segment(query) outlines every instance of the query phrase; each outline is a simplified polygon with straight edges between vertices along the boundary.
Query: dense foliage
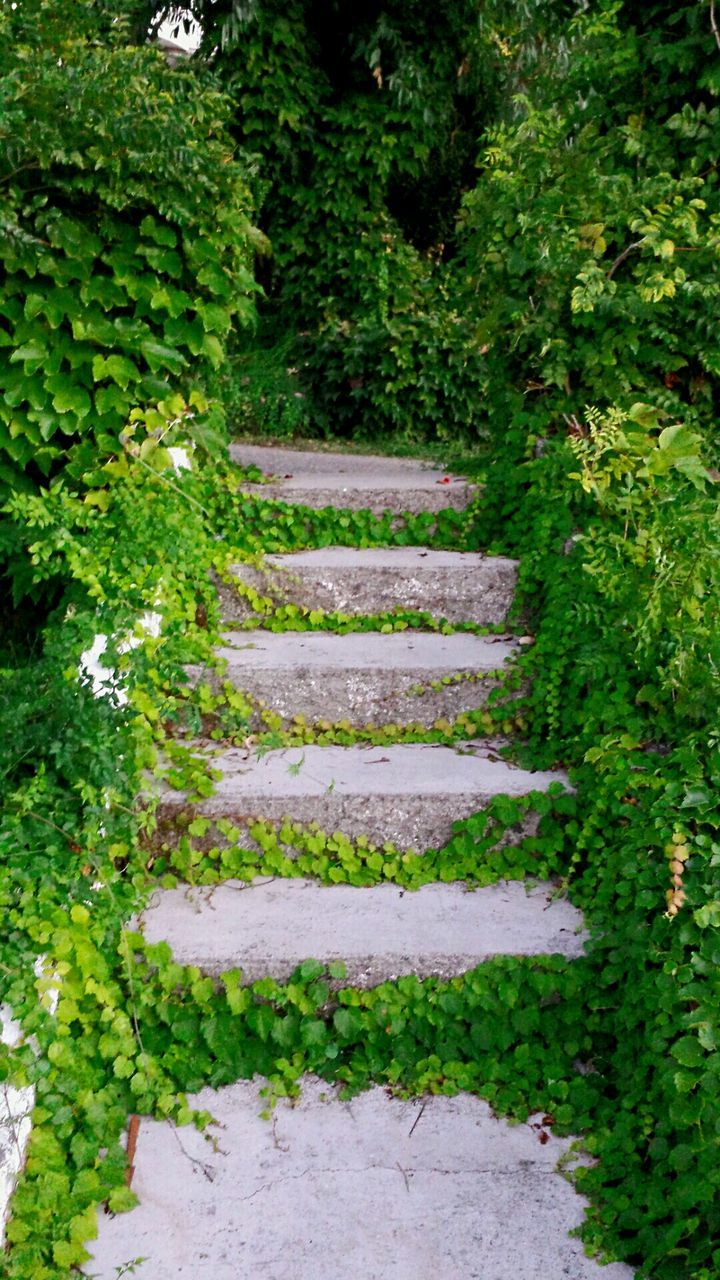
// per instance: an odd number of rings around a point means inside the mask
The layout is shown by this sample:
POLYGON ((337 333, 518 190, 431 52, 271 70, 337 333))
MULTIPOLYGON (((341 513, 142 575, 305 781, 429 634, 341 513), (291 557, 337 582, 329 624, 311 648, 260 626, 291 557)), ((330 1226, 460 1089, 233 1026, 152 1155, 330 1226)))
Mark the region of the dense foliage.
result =
MULTIPOLYGON (((720 745, 720 569, 717 492, 718 107, 720 36, 707 3, 470 3, 341 5, 217 1, 197 6, 206 26, 201 55, 171 71, 145 41, 146 5, 29 1, 0 8, 0 251, 5 271, 0 286, 0 559, 11 589, 43 604, 27 628, 4 636, 0 718, 7 749, 0 768, 0 992, 22 1022, 25 1042, 0 1052, 0 1073, 36 1085, 33 1137, 8 1230, 7 1275, 21 1280, 56 1280, 81 1264, 99 1203, 129 1208, 121 1134, 130 1112, 189 1119, 183 1091, 263 1072, 275 1094, 292 1092, 307 1069, 356 1090, 374 1079, 400 1089, 478 1090, 502 1113, 541 1109, 560 1131, 581 1134, 599 1162, 573 1175, 591 1200, 584 1240, 654 1280, 713 1280, 719 1271, 720 745), (322 544, 434 541, 439 545, 486 546, 521 558, 518 620, 536 639, 519 664, 529 683, 506 682, 488 712, 406 735, 447 740, 500 727, 529 764, 569 768, 575 794, 532 799, 542 818, 537 837, 507 846, 523 806, 501 800, 426 859, 311 829, 257 827, 254 850, 188 812, 175 833, 134 803, 149 768, 203 796, 213 784, 186 744, 190 733, 259 745, 358 740, 352 725, 278 724, 239 692, 215 683, 188 690, 181 664, 210 660, 220 615, 212 582, 236 556, 322 544), (217 985, 121 929, 155 883, 205 883, 262 870, 360 884, 555 874, 584 911, 593 936, 581 962, 500 960, 447 984, 406 979, 362 994, 308 960, 285 988, 226 975, 217 985), (358 513, 308 513, 241 496, 218 448, 223 409, 205 398, 209 389, 245 426, 483 445, 484 497, 467 515, 399 523, 358 513), (112 637, 108 654, 128 696, 94 697, 77 660, 99 631, 112 637), (254 243, 265 297, 261 333, 250 341, 241 330, 255 287, 247 255, 254 243), (176 473, 166 446, 196 444, 196 467, 176 473), (161 636, 143 633, 137 617, 161 608, 161 636), (251 189, 271 245, 250 231, 251 189), (60 981, 57 1015, 49 1014, 46 990, 60 981)), ((349 620, 254 599, 260 625, 347 630, 349 620)), ((387 628, 444 623, 405 614, 353 623, 387 628)), ((371 740, 399 740, 403 730, 386 725, 371 740)))
MULTIPOLYGON (((244 168, 233 155, 224 100, 208 81, 180 69, 172 75, 158 51, 127 46, 121 29, 107 32, 92 5, 25 4, 0 11, 0 348, 0 503, 16 492, 32 493, 49 484, 78 488, 97 481, 99 465, 114 452, 131 408, 155 404, 179 388, 189 395, 222 361, 232 320, 247 320, 255 287, 249 257, 251 203, 244 168)), ((0 573, 5 565, 16 600, 31 587, 32 571, 18 554, 14 526, 0 515, 0 573)), ((201 443, 217 442, 218 413, 195 414, 188 431, 201 443)))
POLYGON ((259 153, 265 189, 262 216, 273 257, 264 263, 266 341, 237 356, 233 405, 247 422, 269 428, 457 439, 505 431, 515 408, 531 408, 539 429, 589 402, 604 405, 648 398, 658 407, 712 421, 718 354, 714 309, 718 295, 718 45, 706 4, 600 4, 447 2, 429 12, 424 4, 376 3, 359 14, 340 3, 319 6, 311 0, 243 5, 216 0, 195 6, 206 26, 203 46, 235 103, 234 132, 243 145, 259 153))

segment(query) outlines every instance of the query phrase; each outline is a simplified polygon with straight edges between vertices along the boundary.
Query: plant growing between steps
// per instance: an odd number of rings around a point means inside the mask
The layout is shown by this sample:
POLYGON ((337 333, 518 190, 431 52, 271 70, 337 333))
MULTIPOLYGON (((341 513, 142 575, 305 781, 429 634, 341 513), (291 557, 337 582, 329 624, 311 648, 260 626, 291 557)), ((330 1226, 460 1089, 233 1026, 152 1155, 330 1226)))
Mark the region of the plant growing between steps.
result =
POLYGON ((157 829, 147 838, 148 852, 147 865, 164 889, 180 884, 214 885, 230 878, 249 881, 258 876, 311 877, 325 884, 342 883, 365 887, 387 881, 412 890, 430 883, 464 881, 471 887, 481 887, 505 879, 559 879, 567 868, 557 855, 562 843, 560 827, 576 814, 576 797, 563 792, 562 784, 554 784, 548 792, 531 792, 521 797, 494 797, 481 813, 455 823, 453 836, 443 848, 435 850, 404 850, 389 842, 378 845, 362 835, 353 839, 340 831, 328 833, 315 824, 304 825, 288 818, 281 824, 259 819, 244 830, 227 819, 204 817, 189 809, 159 815, 157 829), (540 816, 538 834, 511 841, 529 814, 540 816))
MULTIPOLYGON (((130 1111, 189 1118, 180 1091, 262 1069, 280 1094, 307 1068, 356 1088, 374 1078, 402 1088, 476 1088, 513 1115, 542 1105, 561 1129, 580 1132, 599 1163, 574 1175, 592 1202, 583 1237, 590 1248, 627 1259, 647 1280, 714 1280, 720 1270, 718 1046, 719 817, 717 467, 717 332, 710 322, 717 295, 717 45, 707 4, 598 5, 575 16, 554 5, 493 6, 469 33, 466 8, 449 6, 453 37, 443 44, 391 4, 382 29, 333 27, 363 106, 361 140, 353 107, 319 92, 312 12, 298 2, 274 52, 276 75, 266 77, 261 56, 274 29, 273 7, 248 11, 252 40, 239 24, 241 60, 225 40, 223 73, 259 86, 247 120, 271 163, 259 176, 228 161, 225 102, 201 92, 202 63, 172 79, 153 51, 123 47, 138 6, 33 4, 3 10, 3 250, 9 270, 1 326, 21 356, 4 366, 11 507, 3 513, 3 553, 13 580, 57 611, 31 650, 6 645, 0 679, 3 738, 12 744, 0 774, 0 901, 6 926, 0 946, 1 988, 39 1048, 1 1049, 1 1071, 36 1084, 35 1129, 8 1232, 7 1275, 18 1280, 52 1280, 76 1272, 100 1202, 129 1205, 120 1135, 130 1111), (516 691, 526 761, 569 765, 577 795, 544 819, 548 848, 520 847, 528 875, 543 857, 585 912, 593 937, 582 964, 496 962, 452 984, 401 982, 370 993, 333 990, 311 960, 288 986, 245 990, 235 975, 220 987, 121 934, 121 924, 146 897, 153 814, 138 815, 134 801, 161 748, 176 779, 202 797, 212 785, 204 765, 164 727, 184 695, 182 664, 209 660, 220 612, 207 575, 225 573, 230 550, 251 556, 321 543, 393 539, 391 523, 368 515, 308 513, 237 497, 234 471, 203 460, 194 475, 167 474, 152 420, 143 462, 117 446, 131 406, 172 399, 189 357, 213 361, 227 329, 227 276, 184 256, 176 280, 173 253, 186 236, 175 215, 195 179, 209 192, 214 236, 218 201, 233 207, 218 261, 244 262, 248 177, 258 189, 271 169, 296 193, 291 158, 302 123, 319 117, 333 127, 309 161, 321 177, 304 210, 324 245, 286 223, 277 238, 278 289, 291 297, 312 255, 312 351, 307 366, 281 356, 282 395, 301 378, 341 402, 346 426, 363 414, 412 438, 453 424, 488 436, 487 487, 470 523, 454 514, 440 523, 442 545, 490 547, 521 556, 520 596, 537 642, 521 663, 530 688, 516 691), (125 710, 77 685, 77 658, 98 631, 122 636, 163 594, 164 634, 117 658, 130 700, 125 710), (486 88, 487 122, 468 101, 441 206, 426 183, 436 122, 422 119, 431 83, 434 112, 450 135, 469 86, 486 88), (44 952, 62 980, 57 1016, 39 1004, 32 962, 44 952), (417 189, 441 216, 430 252, 405 220, 417 189), (111 281, 112 346, 100 321, 82 333, 83 311, 111 281), (87 122, 79 103, 104 120, 99 170, 85 169, 87 122), (137 76, 160 114, 171 99, 189 108, 138 122, 137 76), (354 177, 319 221, 316 208, 338 168, 354 177), (149 181, 150 170, 181 188, 169 213, 149 181), (39 128, 30 130, 18 72, 30 72, 39 128), (149 270, 122 262, 111 246, 142 248, 149 270), (171 173, 155 149, 158 136, 177 140, 171 173), (123 148, 145 138, 158 169, 123 148), (186 128, 199 119, 202 147, 183 149, 186 128), (588 399, 623 411, 598 419, 584 409, 588 399), (69 32, 81 39, 76 97, 69 32), (484 124, 482 169, 471 173, 484 124), (352 260, 337 224, 356 238, 352 260), (106 121, 108 102, 129 107, 106 121), (62 467, 68 484, 45 482, 62 467)), ((289 832, 321 873, 378 874, 361 848, 312 851, 321 833, 289 832)), ((468 877, 508 871, 513 853, 483 847, 456 851, 468 877)), ((193 874, 215 876, 215 859, 191 842, 154 855, 188 861, 193 874)), ((218 385, 254 413, 263 387, 238 388, 219 365, 218 385)), ((412 542, 430 540, 421 518, 404 526, 412 542)), ((240 270, 232 306, 255 286, 240 270)))
MULTIPOLYGON (((583 491, 568 475, 579 464, 549 455, 530 464, 527 504, 543 501, 553 522, 519 521, 524 536, 546 541, 524 559, 523 589, 541 581, 546 612, 537 618, 536 643, 520 660, 535 679, 515 697, 530 730, 525 752, 537 763, 588 755, 572 772, 577 795, 533 800, 544 813, 538 837, 512 847, 501 840, 522 806, 498 802, 488 817, 471 820, 426 868, 421 857, 363 847, 311 829, 257 827, 261 851, 242 851, 198 828, 176 842, 153 830, 156 819, 132 808, 141 773, 165 750, 181 784, 206 785, 189 749, 167 737, 162 725, 182 694, 182 662, 209 660, 220 619, 206 570, 222 573, 233 554, 261 550, 254 538, 243 549, 215 537, 224 527, 219 513, 238 502, 230 473, 209 466, 166 480, 133 461, 107 471, 107 512, 60 494, 31 533, 38 575, 68 564, 75 578, 61 630, 50 631, 43 666, 2 684, 5 703, 26 726, 22 703, 39 678, 60 680, 71 708, 72 734, 62 719, 21 742, 4 790, 2 894, 11 929, 3 945, 7 995, 41 1051, 3 1049, 4 1071, 36 1083, 38 1108, 27 1166, 9 1226, 8 1275, 56 1277, 82 1257, 99 1199, 129 1206, 120 1136, 129 1111, 188 1118, 181 1091, 262 1069, 275 1093, 287 1092, 306 1068, 355 1088, 380 1079, 402 1088, 477 1088, 502 1112, 541 1106, 563 1131, 581 1132, 601 1163, 574 1174, 596 1206, 585 1230, 594 1247, 624 1254, 649 1275, 671 1276, 689 1223, 696 1258, 711 1257, 712 1208, 687 1218, 664 1188, 702 1205, 707 1191, 693 1175, 699 1161, 711 1187, 715 1159, 697 1119, 716 1104, 707 1083, 715 1021, 712 968, 701 968, 714 926, 716 824, 698 734, 678 743, 675 701, 659 685, 652 701, 631 701, 646 675, 626 653, 627 693, 608 705, 608 682, 619 661, 615 619, 592 609, 597 574, 580 574, 581 542, 566 556, 561 547, 589 498, 576 509, 552 499, 560 477, 565 495, 583 491), (588 956, 581 963, 496 962, 449 984, 402 979, 375 992, 328 993, 313 963, 286 989, 265 983, 248 992, 231 976, 227 995, 213 981, 122 935, 121 926, 158 878, 179 876, 206 882, 256 869, 306 872, 323 880, 421 882, 431 866, 439 877, 462 874, 470 882, 548 871, 566 882, 594 932, 588 956), (130 703, 124 711, 75 688, 73 656, 99 624, 114 634, 154 599, 161 582, 169 586, 164 635, 121 657, 130 703), (551 695, 577 655, 579 618, 592 618, 595 695, 585 682, 558 703, 551 695), (39 950, 49 953, 63 981, 56 1020, 38 1005, 32 963, 39 950), (679 859, 687 898, 674 918, 665 918, 666 898, 679 859), (28 747, 41 759, 36 777, 23 764, 28 747), (96 772, 86 775, 87 738, 93 742, 96 772), (165 568, 145 557, 162 540, 165 568), (211 1038, 206 1057, 198 1056, 197 1035, 211 1038)), ((649 483, 638 477, 636 528, 642 532, 657 506, 654 486, 675 484, 675 467, 649 483)), ((681 510, 707 501, 689 480, 681 510)), ((603 523, 589 546, 602 547, 603 523)))

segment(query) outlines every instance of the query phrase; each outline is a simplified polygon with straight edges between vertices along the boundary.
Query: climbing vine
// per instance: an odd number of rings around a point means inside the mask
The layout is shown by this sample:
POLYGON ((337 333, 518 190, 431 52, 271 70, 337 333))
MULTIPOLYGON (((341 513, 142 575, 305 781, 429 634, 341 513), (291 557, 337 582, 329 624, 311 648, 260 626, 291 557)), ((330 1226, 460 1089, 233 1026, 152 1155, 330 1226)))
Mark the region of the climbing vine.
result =
MULTIPOLYGON (((573 1173, 593 1205, 583 1231, 590 1247, 630 1260, 642 1276, 709 1278, 715 1227, 708 1194, 717 1170, 711 1127, 718 992, 713 954, 720 838, 711 787, 717 752, 712 703, 689 725, 678 713, 676 649, 648 693, 654 651, 631 622, 617 628, 629 599, 601 589, 606 544, 642 574, 651 540, 686 554, 664 525, 652 533, 659 487, 687 485, 678 513, 704 505, 710 481, 692 439, 615 418, 588 420, 587 444, 561 459, 556 448, 527 461, 526 512, 541 502, 544 521, 520 520, 506 550, 522 554, 520 607, 532 621, 535 643, 521 649, 517 671, 456 726, 374 727, 364 740, 454 740, 455 734, 508 732, 528 764, 570 764, 574 791, 495 800, 486 812, 459 824, 443 850, 409 851, 296 823, 256 821, 248 831, 202 815, 201 804, 136 807, 143 771, 154 769, 199 802, 212 791, 212 761, 198 755, 197 742, 248 741, 248 749, 363 738, 357 725, 281 723, 221 676, 188 683, 184 665, 212 670, 223 617, 215 587, 239 556, 258 564, 263 539, 239 518, 251 502, 230 470, 197 456, 193 470, 176 473, 161 454, 150 467, 128 446, 105 466, 102 509, 57 489, 41 507, 30 494, 16 506, 38 576, 69 570, 67 597, 38 657, 2 672, 2 712, 16 749, 3 778, 1 899, 8 924, 1 955, 4 995, 23 1025, 23 1041, 1 1051, 4 1076, 36 1086, 34 1128, 8 1231, 7 1275, 55 1278, 81 1263, 101 1200, 116 1210, 132 1205, 121 1138, 129 1113, 191 1119, 184 1092, 259 1072, 268 1077, 271 1097, 293 1092, 308 1069, 353 1090, 378 1080, 400 1089, 477 1090, 499 1110, 521 1116, 540 1107, 561 1132, 579 1133, 600 1162, 573 1173), (500 878, 550 877, 583 908, 592 936, 582 961, 498 960, 454 981, 403 979, 366 993, 342 986, 342 973, 307 961, 288 984, 207 978, 122 930, 155 884, 204 886, 260 874, 313 877, 323 883, 419 885, 458 878, 477 888, 500 878), (78 655, 100 628, 114 639, 105 658, 126 696, 96 697, 77 675, 78 655), (588 524, 592 500, 606 508, 634 475, 633 517, 620 543, 603 513, 588 524), (118 642, 146 609, 162 608, 163 631, 130 648, 118 642), (37 688, 61 690, 45 716, 37 712, 37 688), (53 1014, 46 993, 55 986, 60 1000, 53 1014)), ((316 615, 267 601, 252 624, 338 628, 426 623, 425 617, 384 620, 316 615)), ((698 564, 696 544, 685 594, 697 646, 705 632, 698 591, 715 561, 698 564)), ((325 513, 318 541, 331 538, 339 518, 363 525, 364 515, 325 513)), ((301 546, 306 512, 282 512, 301 546)), ((127 446, 140 445, 155 421, 138 419, 127 446)))
POLYGON ((626 1260, 643 1280, 714 1280, 720 1270, 718 1046, 720 889, 719 573, 716 440, 718 247, 717 56, 707 4, 603 4, 568 15, 564 6, 534 4, 444 7, 447 39, 439 44, 418 6, 389 4, 356 21, 299 0, 290 5, 213 6, 208 56, 172 73, 145 41, 141 4, 25 2, 0 12, 2 76, 0 369, 0 562, 13 613, 0 650, 0 728, 8 749, 0 767, 0 995, 20 1024, 19 1043, 0 1045, 1 1078, 36 1090, 32 1132, 6 1235, 9 1280, 57 1280, 81 1267, 101 1203, 116 1212, 133 1205, 122 1136, 131 1113, 195 1122, 186 1093, 258 1073, 268 1078, 268 1106, 312 1071, 352 1092, 376 1080, 398 1090, 478 1091, 502 1114, 542 1110, 548 1125, 580 1135, 593 1160, 572 1174, 591 1202, 582 1235, 591 1252, 626 1260), (513 628, 534 637, 498 688, 472 712, 402 725, 284 719, 225 682, 213 659, 230 590, 244 629, 451 630, 447 620, 414 610, 361 618, 301 608, 273 588, 234 586, 231 564, 316 545, 420 544, 516 555, 521 566, 513 628), (205 886, 261 873, 365 885, 548 876, 584 911, 590 938, 581 960, 499 958, 449 982, 408 978, 360 992, 309 957, 287 983, 204 976, 125 928, 156 884, 205 886), (256 821, 247 832, 202 816, 214 769, 198 745, 242 742, 251 751, 316 742, 454 741, 471 734, 506 735, 523 764, 567 768, 573 790, 508 801, 457 825, 445 849, 410 851, 291 822, 256 821), (214 394, 248 426, 450 438, 485 439, 483 491, 468 511, 404 517, 295 508, 248 493, 222 455, 222 413, 214 394), (238 331, 254 315, 253 249, 268 297, 259 340, 238 331), (104 697, 79 665, 100 634, 106 636, 104 697), (146 795, 148 774, 184 791, 172 817, 146 795), (273 248, 250 225, 259 203, 273 248))

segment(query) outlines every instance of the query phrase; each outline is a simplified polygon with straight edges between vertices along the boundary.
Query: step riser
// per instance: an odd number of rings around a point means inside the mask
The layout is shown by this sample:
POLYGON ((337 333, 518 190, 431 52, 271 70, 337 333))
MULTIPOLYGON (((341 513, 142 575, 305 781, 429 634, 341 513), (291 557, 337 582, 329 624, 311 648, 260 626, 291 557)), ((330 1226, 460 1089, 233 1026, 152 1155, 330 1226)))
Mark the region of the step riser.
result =
POLYGON ((368 987, 408 974, 448 978, 472 969, 494 956, 556 954, 575 957, 583 953, 582 915, 566 901, 552 901, 552 888, 540 885, 529 890, 521 883, 499 883, 470 893, 459 884, 429 885, 412 893, 386 883, 367 889, 347 885, 321 886, 307 880, 276 880, 269 878, 247 883, 232 881, 210 890, 169 890, 157 892, 142 917, 143 933, 150 942, 169 941, 176 962, 191 964, 214 976, 233 968, 242 968, 244 981, 251 982, 268 975, 286 982, 298 965, 310 957, 324 963, 343 960, 348 974, 339 984, 368 987))
MULTIPOLYGON (((459 564, 437 568, 430 556, 398 559, 397 568, 387 556, 385 564, 362 552, 321 560, 308 554, 274 557, 263 571, 248 565, 233 565, 234 576, 262 595, 268 595, 279 603, 294 603, 308 609, 362 616, 402 610, 425 612, 453 623, 469 622, 486 627, 504 623, 511 605, 516 581, 516 562, 502 558, 460 557, 459 564)), ((248 614, 247 602, 231 590, 225 589, 222 601, 224 616, 231 620, 245 619, 248 614)))
MULTIPOLYGON (((199 667, 187 667, 191 682, 202 681, 218 690, 226 681, 283 718, 283 728, 292 728, 294 717, 304 717, 306 723, 324 725, 346 721, 358 728, 417 725, 429 729, 440 719, 450 721, 486 704, 489 693, 501 683, 500 678, 488 676, 456 682, 436 690, 429 686, 443 677, 433 668, 408 673, 376 672, 307 671, 299 667, 290 675, 286 668, 261 672, 230 666, 222 675, 208 679, 208 672, 199 667)), ((252 732, 262 731, 266 727, 259 709, 252 720, 252 732)), ((456 674, 448 669, 447 676, 456 674)))
MULTIPOLYGON (((306 825, 317 824, 325 833, 340 832, 351 839, 363 836, 379 847, 387 841, 402 850, 422 852, 443 847, 452 836, 454 823, 486 809, 496 793, 476 793, 461 803, 455 793, 433 796, 432 805, 412 797, 400 801, 396 798, 357 798, 338 800, 309 797, 280 797, 276 800, 252 796, 235 803, 230 796, 202 801, 192 808, 200 815, 228 820, 241 831, 241 847, 254 848, 254 843, 247 832, 256 821, 265 820, 278 825, 287 819, 306 825)), ((531 815, 512 829, 513 841, 535 833, 536 823, 531 815)), ((165 829, 172 832, 174 806, 161 802, 158 816, 165 829)))
MULTIPOLYGON (((552 781, 564 781, 563 775, 517 770, 496 759, 486 746, 466 743, 463 754, 442 746, 416 745, 371 748, 314 746, 269 752, 260 758, 238 749, 227 749, 212 761, 223 773, 213 796, 197 804, 197 812, 213 818, 224 817, 243 830, 262 817, 278 824, 287 817, 306 825, 314 822, 327 832, 340 831, 353 838, 363 835, 379 846, 388 841, 403 849, 425 850, 444 846, 452 834, 453 823, 480 811, 498 794, 523 795, 533 790, 544 790, 552 781)), ((173 813, 187 804, 183 793, 165 791, 160 802, 160 815, 165 826, 172 826, 173 813)), ((512 833, 521 836, 532 829, 532 815, 512 833)))
POLYGON ((393 489, 377 490, 341 489, 316 487, 308 488, 279 484, 255 485, 243 484, 242 491, 257 499, 279 503, 285 506, 301 506, 316 510, 331 508, 337 510, 368 511, 380 517, 388 512, 394 515, 438 514, 443 510, 462 511, 467 507, 477 492, 471 486, 460 483, 434 491, 422 488, 399 491, 393 489))
MULTIPOLYGON (((430 728, 439 719, 449 720, 483 705, 490 691, 500 683, 500 671, 515 649, 511 642, 462 633, 446 635, 410 631, 392 634, 367 633, 338 635, 320 632, 227 632, 227 645, 216 652, 226 665, 225 671, 211 679, 216 688, 228 682, 283 718, 288 727, 296 716, 302 716, 310 724, 334 724, 342 720, 358 726, 419 725, 430 728)), ((189 667, 188 673, 192 682, 208 681, 207 669, 189 667)), ((255 730, 265 727, 259 713, 252 724, 255 730)))
MULTIPOLYGON (((382 675, 359 672, 353 676, 343 672, 310 673, 296 668, 290 681, 287 670, 248 673, 231 666, 221 679, 261 700, 265 706, 283 717, 286 727, 292 727, 293 716, 303 716, 308 723, 348 721, 357 727, 417 724, 428 729, 439 719, 453 720, 464 713, 483 706, 491 690, 499 686, 500 680, 487 677, 448 686, 439 691, 424 688, 422 695, 414 691, 418 685, 424 686, 454 672, 421 671, 398 677, 396 673, 382 675)), ((258 718, 256 729, 263 727, 258 718)))

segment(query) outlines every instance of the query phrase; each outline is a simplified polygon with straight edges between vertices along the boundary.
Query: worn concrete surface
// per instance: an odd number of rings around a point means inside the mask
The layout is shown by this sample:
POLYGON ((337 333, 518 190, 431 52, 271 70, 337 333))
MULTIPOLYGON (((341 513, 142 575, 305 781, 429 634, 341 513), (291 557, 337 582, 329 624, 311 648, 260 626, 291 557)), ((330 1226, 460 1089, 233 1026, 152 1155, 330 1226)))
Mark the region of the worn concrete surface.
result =
MULTIPOLYGON (((516 584, 517 561, 502 557, 489 557, 474 553, 427 550, 421 547, 403 548, 329 548, 269 557, 262 571, 245 563, 232 566, 236 578, 282 602, 294 602, 309 608, 360 615, 403 609, 429 612, 435 617, 454 622, 470 621, 483 626, 505 622, 516 584)), ((225 589, 221 594, 224 615, 229 619, 245 618, 248 606, 231 590, 225 589)))
MULTIPOLYGON (((31 1115, 35 1101, 35 1090, 33 1086, 16 1087, 4 1080, 0 1085, 0 1251, 5 1239, 5 1230, 11 1197, 18 1175, 23 1167, 31 1126, 31 1115)), ((23 1039, 20 1024, 13 1018, 9 1005, 0 1003, 0 1044, 13 1047, 23 1039)))
POLYGON ((279 1103, 272 1122, 259 1119, 258 1082, 242 1082, 220 1091, 205 1090, 192 1101, 218 1119, 208 1135, 142 1119, 137 1147, 133 1185, 141 1205, 126 1216, 98 1215, 99 1238, 87 1246, 94 1254, 84 1273, 102 1280, 117 1280, 118 1267, 143 1257, 134 1273, 138 1280, 632 1280, 632 1271, 620 1263, 602 1267, 584 1256, 581 1243, 567 1233, 581 1223, 584 1202, 554 1167, 570 1143, 545 1134, 539 1119, 515 1127, 493 1117, 486 1103, 470 1095, 398 1100, 376 1087, 349 1102, 339 1102, 332 1087, 306 1077, 298 1106, 279 1103))
MULTIPOLYGON (((226 644, 216 652, 229 664, 222 678, 261 699, 263 703, 287 719, 302 714, 309 721, 350 719, 357 724, 421 723, 429 726, 440 717, 453 717, 484 704, 488 691, 499 683, 491 674, 498 671, 515 649, 510 640, 459 633, 447 636, 425 632, 336 634, 321 632, 277 632, 225 633, 226 644), (434 690, 429 685, 459 673, 474 677, 434 690)), ((197 678, 201 672, 190 667, 191 677, 197 678)))
MULTIPOLYGON (((252 818, 280 819, 289 816, 302 823, 316 822, 326 831, 340 830, 352 836, 364 835, 381 844, 389 840, 401 847, 423 850, 443 845, 451 835, 453 822, 481 810, 495 794, 521 795, 546 788, 554 781, 566 781, 561 773, 524 771, 497 758, 493 747, 481 742, 461 744, 460 749, 432 744, 411 744, 388 747, 311 746, 270 751, 261 756, 237 747, 219 752, 212 762, 222 773, 214 795, 195 806, 201 814, 227 817, 240 826, 252 818)), ((160 802, 166 816, 186 802, 184 793, 165 791, 160 802)))
POLYGON ((281 447, 252 445, 240 442, 230 446, 231 459, 242 466, 255 465, 274 480, 269 484, 242 484, 243 490, 257 497, 319 509, 328 506, 352 509, 368 509, 376 513, 435 512, 450 508, 457 510, 464 509, 478 490, 466 480, 413 459, 330 452, 303 451, 281 447))
POLYGON ((195 965, 214 976, 232 968, 242 968, 245 982, 269 975, 284 982, 304 959, 346 961, 348 983, 368 987, 402 975, 453 977, 496 955, 581 954, 584 940, 581 913, 565 900, 552 901, 553 887, 544 883, 530 888, 519 882, 503 882, 470 892, 462 884, 430 884, 412 893, 390 883, 364 888, 341 884, 326 887, 309 880, 264 878, 248 883, 233 880, 212 889, 157 890, 141 919, 142 930, 149 942, 168 941, 178 963, 195 965))

